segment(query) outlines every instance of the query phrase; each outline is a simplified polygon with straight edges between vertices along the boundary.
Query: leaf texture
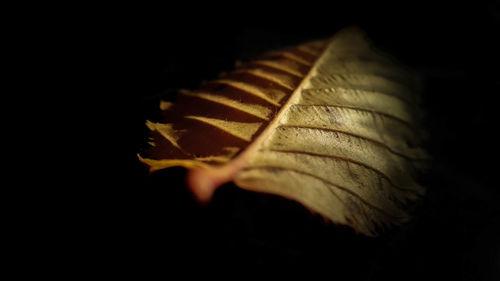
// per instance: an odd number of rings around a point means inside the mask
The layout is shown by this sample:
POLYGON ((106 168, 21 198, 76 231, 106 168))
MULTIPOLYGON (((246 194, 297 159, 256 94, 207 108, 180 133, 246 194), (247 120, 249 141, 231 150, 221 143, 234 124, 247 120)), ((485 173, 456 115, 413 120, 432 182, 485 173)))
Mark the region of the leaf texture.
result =
POLYGON ((331 38, 267 53, 250 62, 238 64, 234 72, 221 75, 219 79, 205 83, 196 91, 181 91, 177 103, 162 102, 160 106, 165 123, 146 122, 151 131, 151 146, 146 152, 147 158, 139 157, 153 171, 174 166, 182 166, 191 170, 187 182, 200 200, 209 200, 216 188, 225 182, 232 181, 241 188, 278 195, 297 201, 335 223, 350 226, 358 232, 370 236, 377 236, 384 228, 402 223, 409 218, 404 206, 424 193, 424 189, 417 182, 417 176, 429 158, 422 146, 425 134, 420 130, 418 104, 419 80, 415 74, 389 57, 372 48, 364 33, 356 28, 346 28, 331 38))

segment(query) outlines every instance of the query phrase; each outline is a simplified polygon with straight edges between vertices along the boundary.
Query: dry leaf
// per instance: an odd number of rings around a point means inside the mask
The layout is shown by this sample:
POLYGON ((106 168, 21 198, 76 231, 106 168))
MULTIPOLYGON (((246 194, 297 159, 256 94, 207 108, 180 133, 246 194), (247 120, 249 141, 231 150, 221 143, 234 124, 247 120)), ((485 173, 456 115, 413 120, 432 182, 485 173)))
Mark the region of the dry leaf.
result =
POLYGON ((208 201, 217 187, 233 180, 239 187, 254 191, 280 195, 297 201, 335 223, 351 226, 358 232, 371 236, 377 235, 380 229, 399 224, 409 218, 404 209, 406 203, 417 198, 425 191, 416 181, 416 174, 425 164, 428 157, 421 147, 422 135, 418 128, 417 94, 418 80, 413 73, 390 58, 371 48, 364 33, 355 27, 341 30, 332 38, 268 53, 248 63, 240 64, 234 72, 222 75, 219 79, 204 84, 197 91, 181 91, 177 103, 161 102, 165 123, 146 122, 151 131, 151 146, 147 152, 148 158, 138 157, 154 171, 173 166, 182 166, 191 170, 188 177, 189 186, 200 201, 208 201))

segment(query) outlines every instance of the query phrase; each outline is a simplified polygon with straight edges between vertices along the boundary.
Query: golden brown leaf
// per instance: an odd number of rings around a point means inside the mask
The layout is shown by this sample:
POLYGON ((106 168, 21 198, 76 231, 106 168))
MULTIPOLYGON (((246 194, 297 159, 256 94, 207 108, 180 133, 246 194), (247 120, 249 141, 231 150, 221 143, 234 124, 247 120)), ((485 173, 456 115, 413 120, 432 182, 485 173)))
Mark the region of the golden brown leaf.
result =
POLYGON ((188 182, 195 195, 202 201, 208 201, 217 187, 226 182, 233 181, 240 187, 248 190, 280 195, 297 201, 335 223, 351 226, 358 232, 371 236, 377 235, 378 230, 408 220, 403 204, 416 198, 425 191, 416 181, 416 174, 428 157, 421 147, 422 136, 418 128, 419 117, 417 109, 419 83, 415 75, 392 59, 372 49, 363 32, 355 28, 341 30, 330 40, 322 40, 267 53, 248 63, 240 64, 236 70, 204 85, 198 91, 182 91, 177 103, 162 102, 160 107, 164 114, 165 123, 147 123, 151 130, 152 146, 147 152, 148 158, 139 158, 153 171, 174 166, 182 166, 190 169, 188 182))

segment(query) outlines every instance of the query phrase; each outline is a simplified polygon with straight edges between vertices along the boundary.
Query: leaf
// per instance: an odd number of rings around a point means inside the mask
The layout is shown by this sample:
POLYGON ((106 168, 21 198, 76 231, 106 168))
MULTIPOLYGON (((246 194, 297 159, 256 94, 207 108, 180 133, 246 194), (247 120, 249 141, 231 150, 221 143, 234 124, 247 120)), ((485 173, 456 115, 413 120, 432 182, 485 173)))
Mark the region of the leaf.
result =
POLYGON ((196 91, 181 91, 177 103, 162 102, 160 106, 165 123, 146 123, 151 130, 152 145, 146 152, 148 158, 138 157, 154 171, 174 166, 182 166, 190 169, 188 184, 200 201, 208 201, 217 187, 230 181, 247 190, 275 194, 298 201, 311 210, 338 224, 348 225, 362 234, 375 236, 384 228, 402 223, 409 218, 404 206, 425 191, 416 181, 416 174, 425 166, 428 156, 421 147, 424 135, 419 128, 419 114, 417 109, 419 84, 415 74, 390 58, 373 49, 362 31, 356 28, 349 28, 341 31, 331 38, 267 53, 250 62, 239 64, 234 72, 222 75, 219 79, 205 83, 196 91))

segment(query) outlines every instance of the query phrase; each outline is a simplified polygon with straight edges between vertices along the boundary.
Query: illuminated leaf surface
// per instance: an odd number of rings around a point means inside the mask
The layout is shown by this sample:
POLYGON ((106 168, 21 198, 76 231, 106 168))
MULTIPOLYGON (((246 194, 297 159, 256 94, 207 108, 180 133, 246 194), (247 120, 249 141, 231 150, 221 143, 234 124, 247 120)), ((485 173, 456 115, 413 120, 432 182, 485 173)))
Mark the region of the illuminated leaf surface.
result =
POLYGON ((351 226, 358 232, 371 236, 377 235, 379 230, 408 220, 405 203, 416 198, 425 191, 416 181, 416 174, 425 164, 428 157, 421 147, 423 135, 419 128, 418 99, 418 80, 412 72, 371 47, 363 32, 355 28, 341 30, 332 38, 267 53, 248 63, 240 64, 234 72, 222 75, 219 79, 205 83, 197 91, 181 91, 177 103, 162 102, 160 106, 164 119, 162 123, 146 123, 151 130, 151 147, 141 159, 153 171, 174 166, 182 166, 191 170, 187 181, 195 195, 202 201, 208 201, 217 187, 230 180, 243 189, 279 195, 297 201, 335 223, 351 226))

